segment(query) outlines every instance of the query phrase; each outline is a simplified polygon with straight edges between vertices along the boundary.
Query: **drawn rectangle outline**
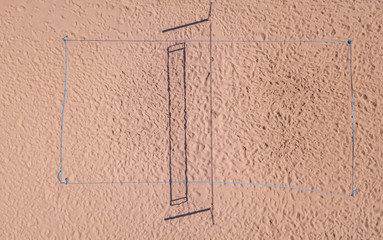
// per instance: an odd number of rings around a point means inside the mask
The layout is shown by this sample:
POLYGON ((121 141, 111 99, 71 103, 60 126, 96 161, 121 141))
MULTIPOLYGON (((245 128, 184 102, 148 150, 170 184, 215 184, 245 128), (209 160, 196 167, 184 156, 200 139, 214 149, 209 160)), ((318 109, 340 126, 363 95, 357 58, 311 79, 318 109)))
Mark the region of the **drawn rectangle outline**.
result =
MULTIPOLYGON (((304 188, 300 187, 286 186, 270 184, 255 183, 233 182, 212 182, 218 184, 239 184, 252 185, 267 186, 302 190, 316 192, 339 195, 344 196, 353 196, 356 190, 354 187, 354 153, 355 149, 354 144, 354 102, 352 70, 352 48, 351 39, 347 41, 323 41, 301 40, 289 40, 285 41, 273 40, 79 40, 65 39, 68 37, 66 35, 63 39, 65 46, 65 78, 62 115, 61 126, 60 149, 60 166, 59 171, 57 177, 61 185, 62 184, 102 184, 125 183, 171 183, 166 181, 149 182, 151 181, 139 182, 73 182, 69 183, 67 178, 65 178, 65 183, 62 179, 62 146, 63 126, 63 122, 65 105, 65 101, 67 78, 67 41, 78 42, 83 42, 87 41, 96 42, 154 42, 156 43, 171 42, 175 43, 180 42, 198 42, 205 43, 212 42, 221 43, 219 42, 225 43, 229 42, 236 43, 246 42, 269 43, 290 43, 294 42, 298 43, 347 43, 349 47, 350 72, 351 94, 352 102, 351 100, 352 112, 352 179, 351 194, 349 195, 344 194, 304 188)), ((211 182, 197 181, 189 181, 189 183, 209 183, 211 182)))

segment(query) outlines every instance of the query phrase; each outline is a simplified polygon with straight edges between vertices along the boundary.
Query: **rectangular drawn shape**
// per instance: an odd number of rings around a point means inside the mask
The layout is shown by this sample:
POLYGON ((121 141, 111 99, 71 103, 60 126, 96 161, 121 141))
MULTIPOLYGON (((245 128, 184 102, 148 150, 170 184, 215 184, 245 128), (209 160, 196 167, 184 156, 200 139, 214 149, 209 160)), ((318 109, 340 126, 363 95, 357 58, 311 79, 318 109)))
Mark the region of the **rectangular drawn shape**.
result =
POLYGON ((178 205, 188 201, 187 163, 187 141, 186 137, 187 131, 187 125, 186 90, 185 55, 185 43, 178 44, 172 45, 167 48, 167 68, 168 82, 169 104, 169 161, 170 205, 178 205))

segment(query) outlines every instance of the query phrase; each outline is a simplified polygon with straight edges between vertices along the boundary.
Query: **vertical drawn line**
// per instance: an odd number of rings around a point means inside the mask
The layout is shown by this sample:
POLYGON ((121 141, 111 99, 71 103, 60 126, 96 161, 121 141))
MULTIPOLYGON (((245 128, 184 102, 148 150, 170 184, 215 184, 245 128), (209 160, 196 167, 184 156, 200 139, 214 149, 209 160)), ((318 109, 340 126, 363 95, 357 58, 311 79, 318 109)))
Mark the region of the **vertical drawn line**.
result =
POLYGON ((186 88, 186 43, 184 43, 183 52, 184 57, 183 62, 184 80, 184 136, 185 140, 184 144, 185 158, 185 184, 186 186, 185 191, 186 201, 188 201, 188 186, 187 169, 188 165, 187 164, 187 115, 186 88))
POLYGON ((208 17, 207 19, 210 20, 212 7, 213 1, 214 0, 210 0, 209 12, 208 17))
POLYGON ((168 106, 169 114, 169 170, 170 174, 169 175, 170 193, 170 205, 172 205, 172 175, 171 158, 171 153, 172 149, 171 144, 171 103, 170 84, 170 79, 169 70, 170 72, 169 65, 169 61, 170 57, 169 50, 169 46, 167 49, 167 70, 168 86, 169 108, 168 106))
POLYGON ((214 218, 214 183, 213 185, 214 180, 214 176, 213 153, 213 103, 212 94, 213 96, 212 89, 212 23, 210 19, 210 41, 209 45, 210 59, 210 75, 209 73, 210 79, 210 120, 211 130, 210 134, 211 142, 211 160, 210 158, 211 164, 210 162, 211 168, 211 214, 213 225, 214 226, 215 225, 214 218))
MULTIPOLYGON (((62 184, 62 148, 63 130, 64 111, 65 105, 66 92, 67 78, 67 47, 66 40, 67 36, 66 35, 63 39, 65 48, 65 79, 64 88, 63 105, 62 112, 61 127, 60 146, 60 170, 58 174, 58 178, 61 184, 62 184)), ((66 178, 66 182, 67 184, 67 180, 66 178)))
POLYGON ((213 209, 210 208, 211 217, 212 221, 213 227, 215 226, 215 222, 214 218, 213 209))
MULTIPOLYGON (((287 189, 291 189, 303 191, 307 191, 325 194, 329 194, 346 197, 350 197, 350 195, 341 193, 323 191, 321 190, 311 189, 299 187, 289 186, 283 185, 279 185, 263 183, 259 183, 237 182, 223 182, 217 181, 219 182, 214 182, 214 184, 222 184, 243 185, 260 186, 269 187, 273 187, 287 189)), ((72 182, 67 184, 72 185, 88 185, 109 184, 166 184, 170 182, 166 181, 131 181, 129 182, 72 182)), ((189 183, 202 184, 209 184, 212 182, 208 181, 201 181, 191 180, 193 181, 189 181, 189 183)), ((184 183, 184 181, 174 181, 172 182, 179 183, 184 183)), ((184 198, 180 198, 174 200, 179 200, 184 198)))
POLYGON ((351 103, 352 111, 352 190, 351 196, 353 196, 355 192, 354 189, 354 161, 354 155, 355 155, 354 151, 355 147, 354 146, 355 142, 354 135, 354 100, 353 87, 352 68, 352 44, 351 46, 352 41, 351 38, 348 42, 350 51, 350 73, 351 91, 351 95, 352 99, 351 103))

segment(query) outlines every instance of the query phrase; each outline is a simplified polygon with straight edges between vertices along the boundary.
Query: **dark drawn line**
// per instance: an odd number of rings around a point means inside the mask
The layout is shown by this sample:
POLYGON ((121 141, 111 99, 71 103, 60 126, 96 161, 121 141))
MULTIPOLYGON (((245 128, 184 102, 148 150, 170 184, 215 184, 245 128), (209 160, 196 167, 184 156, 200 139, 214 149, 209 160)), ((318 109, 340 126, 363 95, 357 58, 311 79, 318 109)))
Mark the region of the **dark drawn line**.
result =
POLYGON ((181 198, 173 199, 172 200, 172 201, 176 201, 184 199, 186 199, 186 197, 179 197, 181 198))
MULTIPOLYGON (((196 40, 190 39, 179 39, 181 40, 173 39, 166 40, 156 39, 147 39, 149 40, 141 39, 134 40, 130 39, 119 39, 121 40, 115 39, 109 39, 111 40, 105 39, 66 39, 66 41, 81 42, 129 42, 134 43, 147 42, 151 43, 152 42, 157 43, 176 42, 174 43, 183 42, 194 42, 209 43, 210 41, 211 40, 195 39, 196 40)), ((347 41, 340 41, 334 40, 336 41, 328 40, 230 40, 226 39, 226 40, 222 39, 224 40, 214 40, 211 42, 224 43, 346 43, 347 45, 347 41)))
POLYGON ((174 44, 169 46, 168 49, 169 49, 175 46, 180 45, 185 45, 185 42, 181 41, 183 42, 177 42, 174 44))
POLYGON ((210 208, 206 208, 208 209, 197 210, 199 211, 190 212, 188 213, 175 216, 166 218, 164 219, 165 221, 179 218, 192 215, 199 213, 205 212, 210 210, 210 208))
POLYGON ((179 51, 184 50, 184 48, 181 48, 174 50, 168 52, 171 53, 179 51))
POLYGON ((171 202, 170 206, 175 206, 180 205, 189 201, 188 200, 186 197, 181 198, 176 200, 171 200, 171 202), (184 199, 184 201, 180 201, 178 202, 176 201, 181 200, 184 199))
MULTIPOLYGON (((62 113, 61 126, 60 145, 60 169, 57 177, 58 177, 59 182, 62 184, 62 151, 63 133, 63 128, 64 114, 65 102, 66 94, 67 76, 67 40, 67 36, 65 36, 62 40, 64 41, 65 49, 65 78, 64 89, 63 102, 62 113)), ((66 181, 67 183, 67 178, 66 181)))
POLYGON ((168 96, 169 100, 168 102, 169 120, 169 169, 170 173, 169 176, 170 194, 170 205, 172 205, 172 177, 171 171, 172 173, 171 160, 171 154, 172 150, 171 141, 171 99, 170 88, 170 84, 169 65, 169 47, 167 50, 167 70, 168 88, 168 96))
POLYGON ((170 45, 167 49, 169 53, 170 53, 182 50, 185 48, 185 43, 183 42, 181 43, 176 43, 172 45, 170 45), (175 48, 176 47, 178 47, 179 45, 179 48, 175 48), (173 49, 174 47, 175 49, 173 49))
POLYGON ((213 226, 215 226, 215 222, 214 217, 213 209, 210 209, 212 222, 213 226))
POLYGON ((167 29, 162 31, 164 33, 170 31, 176 30, 182 28, 183 28, 194 25, 208 21, 208 19, 204 19, 199 21, 194 22, 179 26, 167 29))
POLYGON ((355 191, 354 186, 354 101, 353 88, 352 69, 352 45, 351 47, 352 39, 348 40, 348 41, 350 52, 350 75, 351 91, 351 95, 352 99, 351 103, 352 109, 352 187, 351 196, 354 196, 355 191))
POLYGON ((213 0, 211 0, 210 3, 209 11, 208 18, 206 19, 210 20, 212 8, 213 0))
POLYGON ((169 171, 170 175, 169 179, 170 187, 170 206, 179 205, 183 203, 188 202, 188 189, 187 166, 187 160, 188 162, 187 155, 187 117, 186 84, 186 43, 177 43, 172 45, 167 48, 167 69, 168 85, 169 107, 169 152, 169 171), (184 180, 185 186, 185 197, 174 199, 172 193, 173 193, 172 184, 176 182, 172 180, 172 139, 171 120, 172 116, 171 115, 171 98, 170 75, 170 53, 174 52, 183 50, 183 67, 184 99, 184 134, 185 140, 184 144, 185 158, 185 182, 184 180), (173 50, 170 49, 178 45, 182 45, 183 47, 173 50), (185 199, 186 200, 178 203, 173 203, 176 201, 181 199, 185 199))
POLYGON ((213 102, 212 95, 213 97, 212 78, 212 23, 210 20, 210 42, 209 46, 210 56, 210 70, 209 74, 210 80, 210 112, 211 132, 211 164, 210 162, 211 168, 211 213, 213 225, 214 227, 214 183, 213 185, 214 179, 214 171, 213 152, 213 102))
POLYGON ((210 76, 210 71, 207 75, 206 79, 204 80, 207 81, 208 81, 210 76))
POLYGON ((185 160, 185 178, 186 184, 185 182, 186 188, 186 194, 185 192, 186 197, 186 201, 188 201, 188 183, 187 172, 188 168, 187 153, 187 108, 186 89, 186 44, 184 44, 183 52, 184 56, 183 60, 184 60, 183 64, 184 78, 184 136, 185 140, 184 144, 185 160))

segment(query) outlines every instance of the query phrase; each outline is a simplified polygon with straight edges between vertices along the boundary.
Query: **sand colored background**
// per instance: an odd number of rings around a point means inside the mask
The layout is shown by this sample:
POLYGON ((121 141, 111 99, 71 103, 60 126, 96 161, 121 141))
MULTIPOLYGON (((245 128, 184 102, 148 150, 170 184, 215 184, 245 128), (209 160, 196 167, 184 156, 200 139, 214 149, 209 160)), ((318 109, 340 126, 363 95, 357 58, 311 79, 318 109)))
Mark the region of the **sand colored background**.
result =
MULTIPOLYGON (((209 212, 165 222, 164 217, 209 207, 211 191, 209 184, 190 184, 190 206, 174 208, 169 206, 169 184, 60 185, 57 178, 59 166, 61 117, 64 85, 64 35, 71 39, 208 39, 209 29, 206 24, 167 34, 160 33, 163 29, 206 18, 209 7, 209 1, 99 1, 2 1, 0 5, 1 44, 0 139, 0 207, 0 239, 304 239, 381 239, 383 230, 383 181, 382 72, 383 45, 382 41, 383 3, 376 1, 321 1, 317 2, 301 1, 215 1, 212 13, 214 39, 295 40, 353 40, 353 67, 355 114, 355 197, 349 197, 270 187, 216 184, 214 188, 216 226, 212 227, 209 212)), ((215 44, 213 45, 214 137, 215 181, 238 181, 295 186, 351 194, 351 103, 347 44, 215 44)), ((165 44, 109 44, 68 42, 68 88, 64 122, 63 151, 63 176, 71 182, 98 181, 168 181, 168 122, 165 44)), ((188 44, 188 124, 190 180, 209 181, 210 134, 209 124, 208 45, 203 43, 188 44)))

